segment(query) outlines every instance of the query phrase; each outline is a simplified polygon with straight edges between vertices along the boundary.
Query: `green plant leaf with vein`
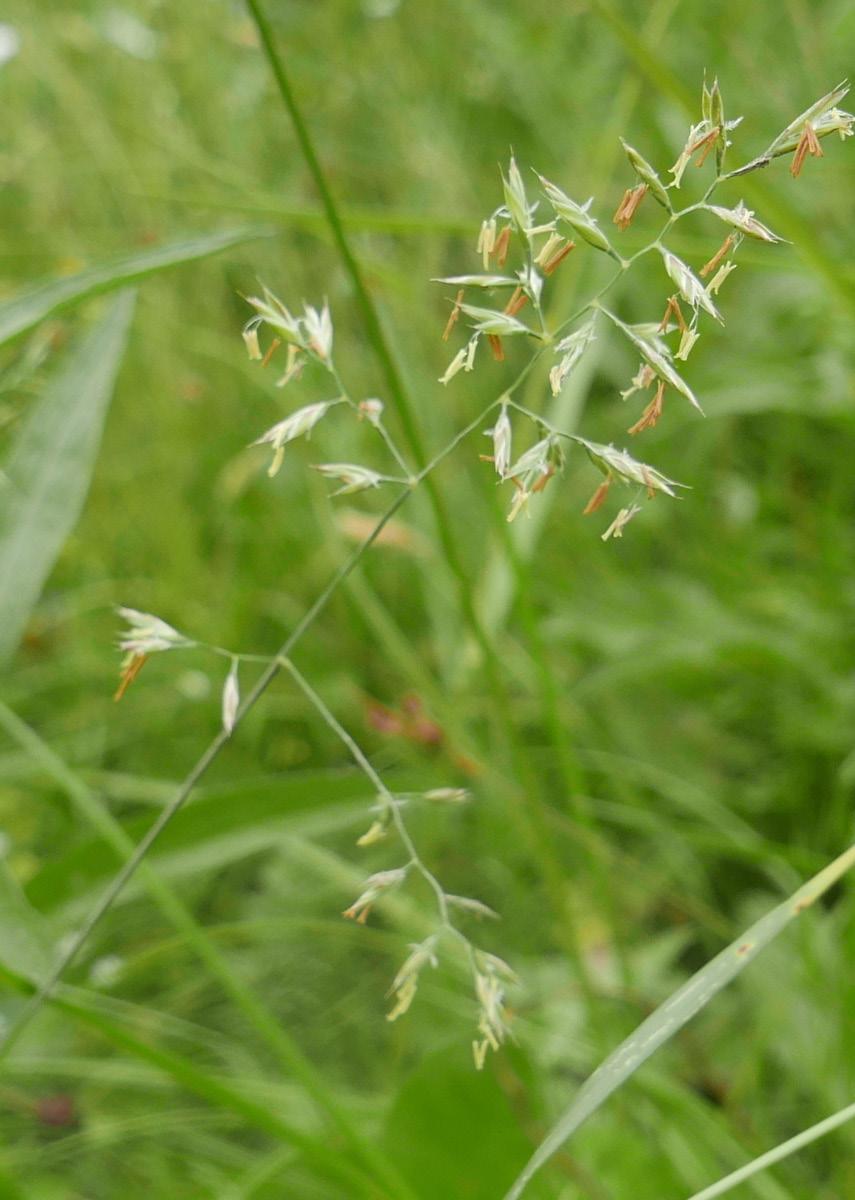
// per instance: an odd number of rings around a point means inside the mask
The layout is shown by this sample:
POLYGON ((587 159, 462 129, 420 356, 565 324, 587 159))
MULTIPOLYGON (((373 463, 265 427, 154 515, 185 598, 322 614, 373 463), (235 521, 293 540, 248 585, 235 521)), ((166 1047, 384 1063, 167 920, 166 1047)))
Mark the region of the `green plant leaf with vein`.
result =
POLYGON ((251 226, 187 239, 117 258, 75 274, 39 285, 0 305, 0 345, 29 330, 48 317, 96 295, 116 290, 172 267, 210 256, 247 241, 270 235, 271 231, 265 227, 251 226))
POLYGON ((104 421, 125 347, 133 306, 133 294, 126 291, 69 356, 40 399, 30 408, 6 464, 6 501, 0 513, 0 665, 14 653, 31 612, 63 546, 83 508, 99 448, 104 421))

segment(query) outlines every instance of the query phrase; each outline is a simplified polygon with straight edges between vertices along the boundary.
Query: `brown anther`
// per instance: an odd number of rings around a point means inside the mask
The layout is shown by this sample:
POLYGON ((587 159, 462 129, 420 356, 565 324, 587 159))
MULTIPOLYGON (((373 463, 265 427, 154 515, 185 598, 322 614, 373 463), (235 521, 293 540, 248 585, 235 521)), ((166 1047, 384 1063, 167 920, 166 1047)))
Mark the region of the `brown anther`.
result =
POLYGON ((590 515, 597 511, 603 504, 608 494, 611 483, 611 479, 607 479, 598 486, 598 487, 586 506, 583 510, 583 515, 590 515))
POLYGON ((653 478, 650 474, 649 470, 646 466, 642 465, 641 472, 647 491, 647 498, 650 500, 654 499, 656 494, 656 489, 654 483, 653 478))
POLYGON ((700 149, 702 152, 696 163, 696 167, 702 167, 713 147, 718 139, 721 129, 717 126, 694 143, 691 149, 691 155, 700 149))
POLYGON ((123 666, 119 685, 113 699, 117 702, 121 700, 125 693, 136 678, 147 660, 148 655, 142 654, 134 654, 127 659, 123 666))
POLYGON ((261 364, 263 368, 267 366, 275 352, 281 344, 281 339, 275 336, 263 357, 261 364))
POLYGON ((452 310, 442 335, 442 340, 447 341, 458 319, 464 297, 464 289, 460 289, 457 294, 452 310))
POLYGON ((649 190, 648 185, 642 183, 626 191, 613 217, 613 223, 617 225, 620 230, 625 230, 631 222, 640 204, 649 190))
POLYGON ((368 904, 360 910, 354 905, 343 911, 342 915, 348 919, 355 920, 360 924, 365 924, 371 910, 372 905, 368 904))
POLYGON ((510 226, 505 226, 498 235, 493 250, 496 257, 497 266, 504 266, 507 259, 509 245, 511 232, 510 226))
POLYGON ((543 267, 543 271, 544 275, 551 275, 575 247, 576 244, 572 241, 568 241, 564 246, 549 258, 543 267))
POLYGON ((666 332, 670 317, 673 315, 681 332, 686 332, 687 326, 678 299, 676 295, 672 295, 668 300, 664 314, 658 328, 658 332, 666 332))
POLYGON ((819 140, 812 125, 807 121, 795 151, 791 167, 791 173, 794 179, 799 176, 806 156, 823 157, 823 152, 819 140))
POLYGON ((665 382, 661 380, 653 398, 644 410, 638 422, 628 429, 628 433, 634 436, 656 425, 662 414, 665 388, 665 382))
POLYGON ((522 286, 517 286, 513 292, 503 311, 507 314, 513 309, 522 293, 522 286))
POLYGON ((488 334, 487 338, 494 360, 498 362, 504 361, 505 356, 502 342, 500 337, 495 334, 488 334))
POLYGON ((545 488, 555 473, 555 468, 550 464, 547 469, 530 489, 532 494, 542 492, 545 488))
POLYGON ((523 308, 528 301, 528 296, 519 285, 512 294, 504 310, 507 315, 514 316, 523 308))
POLYGON ((700 269, 699 273, 702 278, 705 277, 715 269, 730 250, 734 243, 734 234, 729 234, 712 258, 700 269))

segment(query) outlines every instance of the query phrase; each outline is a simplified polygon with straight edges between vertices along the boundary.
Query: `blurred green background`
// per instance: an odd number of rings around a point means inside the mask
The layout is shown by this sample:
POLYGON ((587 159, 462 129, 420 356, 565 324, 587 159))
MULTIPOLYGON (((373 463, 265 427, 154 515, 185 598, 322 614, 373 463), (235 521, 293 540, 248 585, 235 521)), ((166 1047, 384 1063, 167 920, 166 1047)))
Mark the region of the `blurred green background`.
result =
MULTIPOLYGON (((373 797, 346 754, 287 679, 276 683, 151 855, 240 980, 277 1016, 348 1119, 408 1183, 411 1197, 497 1200, 555 1114, 598 1061, 690 972, 851 840, 855 757, 855 664, 852 147, 831 139, 794 182, 784 161, 721 192, 721 204, 745 198, 792 246, 746 245, 721 297, 727 327, 707 330, 685 370, 707 419, 673 399, 643 449, 650 462, 693 488, 679 503, 653 503, 618 542, 601 543, 602 520, 580 516, 597 476, 577 452, 530 520, 509 527, 477 433, 435 473, 473 598, 508 690, 499 705, 424 497, 418 492, 303 641, 294 658, 394 788, 472 787, 470 807, 413 813, 418 846, 451 891, 480 897, 503 917, 472 936, 513 963, 523 982, 512 997, 517 1040, 476 1077, 469 1054, 476 1003, 450 967, 429 973, 407 1018, 387 1025, 385 989, 431 912, 419 891, 363 928, 339 918, 368 872, 396 864, 394 846, 354 847, 373 797), (372 702, 395 709, 418 702, 437 729, 433 741, 385 733, 369 719, 372 702)), ((284 392, 246 356, 239 333, 260 278, 288 303, 331 301, 341 370, 355 396, 381 396, 397 435, 395 411, 252 27, 240 3, 7 2, 0 205, 6 236, 1 298, 113 257, 196 235, 260 224, 268 235, 143 281, 88 500, 2 680, 2 700, 43 742, 0 736, 0 817, 7 874, 3 938, 12 946, 24 913, 51 947, 77 928, 119 861, 80 806, 81 791, 137 840, 219 727, 220 664, 197 651, 154 658, 118 707, 115 603, 152 611, 195 637, 260 654, 275 651, 388 497, 327 498, 328 484, 306 468, 319 458, 379 464, 372 431, 329 421, 272 481, 250 442, 297 404, 328 397, 311 373, 284 392)), ((411 393, 426 447, 438 451, 504 387, 523 360, 515 352, 441 388, 448 292, 430 278, 478 269, 476 230, 501 199, 498 165, 512 150, 581 201, 592 194, 604 226, 631 178, 617 138, 622 134, 665 172, 697 114, 703 72, 719 76, 729 116, 744 114, 732 158, 744 162, 850 69, 855 9, 845 2, 414 3, 410 0, 268 0, 266 10, 411 393)), ((254 1024, 135 881, 67 976, 131 1042, 54 1007, 43 1011, 4 1065, 0 1093, 0 1196, 71 1200, 117 1196, 342 1198, 359 1195, 298 1147, 158 1060, 160 1051, 223 1082, 350 1162, 346 1137, 326 1129, 304 1079, 277 1063, 254 1024)), ((843 889, 788 933, 582 1129, 530 1193, 562 1200, 677 1200, 851 1100, 855 1089, 855 919, 843 889)), ((52 318, 2 351, 0 438, 8 447, 70 350, 111 302, 99 300, 52 318)), ((622 445, 630 415, 617 396, 637 366, 625 345, 603 333, 556 405, 558 424, 622 445)), ((855 1194, 854 1135, 845 1129, 736 1193, 765 1200, 841 1200, 855 1194)), ((547 308, 566 315, 606 277, 595 253, 578 250, 556 274, 547 308)), ((660 319, 665 278, 643 263, 621 283, 613 304, 630 321, 660 319)), ((696 268, 717 248, 721 230, 700 218, 682 223, 671 247, 696 268)), ((621 243, 632 251, 654 236, 660 219, 649 202, 621 243)), ((544 371, 536 371, 520 399, 548 408, 544 371)), ((8 1020, 22 1001, 10 989, 1 999, 8 1020)))

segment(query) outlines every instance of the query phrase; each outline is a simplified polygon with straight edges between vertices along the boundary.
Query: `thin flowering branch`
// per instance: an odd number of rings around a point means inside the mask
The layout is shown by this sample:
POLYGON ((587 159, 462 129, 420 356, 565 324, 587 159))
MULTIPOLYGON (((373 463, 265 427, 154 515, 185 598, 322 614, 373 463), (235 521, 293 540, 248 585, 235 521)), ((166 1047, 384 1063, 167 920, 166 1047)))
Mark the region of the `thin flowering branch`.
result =
POLYGON ((305 304, 302 317, 293 317, 284 303, 265 285, 262 298, 250 297, 246 301, 257 310, 242 331, 250 359, 267 366, 283 339, 277 335, 287 328, 290 334, 288 366, 277 386, 285 386, 300 375, 304 361, 310 360, 321 366, 334 381, 339 394, 335 399, 312 403, 299 408, 267 430, 252 445, 271 444, 275 453, 267 474, 274 476, 281 468, 287 444, 302 437, 309 437, 317 424, 336 406, 346 405, 360 421, 367 421, 379 434, 396 463, 404 472, 405 478, 401 479, 355 464, 321 464, 316 467, 322 473, 341 480, 343 486, 332 495, 342 495, 379 486, 383 483, 408 483, 414 474, 382 420, 384 404, 377 397, 356 401, 345 386, 333 357, 334 328, 329 307, 326 301, 320 311, 305 304), (266 325, 274 334, 268 353, 261 355, 259 332, 266 325))
MULTIPOLYGON (((482 1068, 488 1047, 497 1051, 509 1032, 508 1018, 503 1004, 505 985, 502 979, 516 981, 516 976, 502 960, 479 949, 452 921, 449 911, 454 908, 480 916, 497 916, 480 901, 447 893, 438 879, 421 858, 406 824, 400 799, 391 793, 361 747, 334 715, 321 697, 290 659, 283 659, 282 665, 323 721, 347 749, 378 795, 382 817, 368 833, 391 822, 407 858, 403 865, 373 874, 366 879, 361 893, 344 912, 344 916, 364 923, 376 901, 404 884, 411 872, 420 876, 434 894, 437 907, 437 928, 425 941, 415 947, 393 980, 389 992, 395 994, 395 1003, 386 1018, 393 1021, 409 1009, 416 992, 419 972, 428 962, 435 966, 443 938, 450 937, 462 945, 471 964, 476 997, 479 1005, 478 1030, 482 1037, 473 1044, 476 1067, 482 1068)), ((449 793, 457 803, 458 790, 449 793)), ((368 841, 364 836, 359 840, 364 846, 368 841)))

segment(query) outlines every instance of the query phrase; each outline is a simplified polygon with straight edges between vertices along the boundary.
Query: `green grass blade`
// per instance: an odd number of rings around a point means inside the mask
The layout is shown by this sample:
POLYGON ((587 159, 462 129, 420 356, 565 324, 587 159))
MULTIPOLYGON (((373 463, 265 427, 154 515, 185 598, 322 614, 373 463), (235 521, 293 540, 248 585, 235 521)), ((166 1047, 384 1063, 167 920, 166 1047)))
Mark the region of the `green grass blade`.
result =
POLYGON ((540 1144, 506 1195, 505 1200, 518 1200, 535 1174, 582 1124, 661 1046, 667 1042, 749 964, 757 954, 847 872, 855 863, 855 849, 853 845, 795 892, 790 898, 770 911, 695 974, 648 1017, 594 1072, 582 1086, 573 1101, 553 1128, 540 1144))
POLYGON ((750 1177, 784 1159, 812 1142, 829 1133, 850 1120, 855 1119, 855 1103, 849 1105, 777 1146, 692 1196, 688 1200, 711 1200, 726 1193, 750 1177))
POLYGON ((62 547, 79 517, 87 494, 100 443, 103 425, 124 350, 133 307, 133 294, 126 291, 72 353, 40 399, 31 408, 6 463, 9 493, 0 520, 0 665, 14 653, 32 609, 62 547))
POLYGON ((114 259, 76 274, 40 285, 0 305, 0 345, 31 329, 47 317, 96 295, 118 289, 175 266, 210 256, 247 241, 271 235, 267 227, 252 226, 188 239, 114 259))
MULTIPOLYGON (((340 214, 343 226, 356 231, 431 238, 451 235, 469 238, 481 219, 474 214, 470 218, 396 209, 357 208, 341 209, 340 214)), ((327 216, 318 209, 286 204, 262 193, 254 192, 252 201, 232 200, 194 194, 160 193, 147 193, 140 195, 142 199, 167 203, 171 205, 182 204, 188 207, 241 213, 247 216, 274 219, 287 227, 301 229, 311 232, 325 232, 327 228, 327 216)))

